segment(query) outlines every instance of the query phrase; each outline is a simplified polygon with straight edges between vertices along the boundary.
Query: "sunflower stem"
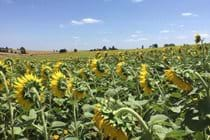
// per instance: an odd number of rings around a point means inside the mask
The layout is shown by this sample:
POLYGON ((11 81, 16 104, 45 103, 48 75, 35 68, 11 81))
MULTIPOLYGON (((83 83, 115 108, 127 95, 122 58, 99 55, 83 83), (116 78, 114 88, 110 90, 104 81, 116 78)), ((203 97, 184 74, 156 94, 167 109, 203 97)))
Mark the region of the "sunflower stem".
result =
POLYGON ((210 96, 209 89, 209 88, 207 84, 200 74, 197 72, 195 72, 196 76, 202 81, 202 85, 203 83, 205 90, 206 88, 207 96, 210 96))
MULTIPOLYGON (((77 115, 76 111, 77 105, 77 101, 75 104, 74 102, 73 108, 74 122, 76 132, 76 136, 79 140, 79 136, 77 122, 77 115)), ((76 101, 76 99, 73 100, 76 101)))
POLYGON ((14 118, 13 108, 11 103, 10 94, 9 88, 8 88, 5 76, 3 72, 1 71, 0 70, 0 74, 3 80, 3 83, 6 90, 7 95, 7 99, 9 107, 10 115, 10 121, 11 125, 10 123, 11 127, 10 125, 11 129, 11 139, 14 140, 15 140, 14 129, 14 121, 13 116, 14 118))
POLYGON ((137 119, 144 130, 146 134, 149 138, 150 140, 152 136, 152 134, 150 132, 149 128, 146 123, 140 115, 132 109, 127 107, 123 107, 119 109, 113 112, 113 113, 115 116, 119 116, 123 113, 130 113, 131 114, 137 119))
MULTIPOLYGON (((41 110, 41 117, 44 128, 44 139, 47 140, 48 140, 48 136, 47 125, 44 112, 45 107, 42 108, 41 103, 38 101, 38 106, 41 110)), ((39 101, 39 94, 35 87, 34 87, 30 89, 32 90, 31 91, 35 93, 37 97, 37 98, 39 101)))

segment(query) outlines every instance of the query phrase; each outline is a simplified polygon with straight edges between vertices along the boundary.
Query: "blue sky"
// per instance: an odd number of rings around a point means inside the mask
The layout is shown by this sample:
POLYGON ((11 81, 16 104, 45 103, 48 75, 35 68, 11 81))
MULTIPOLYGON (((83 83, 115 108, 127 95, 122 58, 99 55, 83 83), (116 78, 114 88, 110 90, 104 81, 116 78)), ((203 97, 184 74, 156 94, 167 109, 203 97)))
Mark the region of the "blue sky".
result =
POLYGON ((6 46, 16 48, 23 46, 27 49, 36 50, 49 50, 65 48, 71 50, 75 48, 82 49, 100 48, 104 46, 110 47, 114 45, 118 48, 140 48, 142 45, 147 46, 154 43, 162 44, 169 43, 181 44, 186 43, 193 43, 195 33, 200 33, 206 42, 210 42, 210 8, 209 10, 210 0, 0 0, 0 46, 6 46))

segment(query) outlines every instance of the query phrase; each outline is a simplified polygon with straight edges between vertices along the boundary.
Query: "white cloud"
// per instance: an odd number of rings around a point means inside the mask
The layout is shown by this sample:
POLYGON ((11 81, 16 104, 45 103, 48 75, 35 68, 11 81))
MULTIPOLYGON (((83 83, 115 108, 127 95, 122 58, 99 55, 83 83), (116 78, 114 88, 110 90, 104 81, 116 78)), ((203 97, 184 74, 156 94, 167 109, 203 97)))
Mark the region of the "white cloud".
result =
POLYGON ((102 20, 90 18, 83 18, 85 19, 77 20, 72 20, 71 23, 77 25, 90 24, 94 24, 102 22, 102 20))
POLYGON ((209 38, 209 34, 207 33, 202 33, 199 35, 203 38, 209 38))
POLYGON ((137 3, 143 2, 143 0, 132 0, 132 2, 137 3))
POLYGON ((171 31, 167 30, 161 30, 160 33, 169 33, 171 31))
POLYGON ((189 12, 185 12, 180 14, 185 17, 189 17, 192 16, 197 17, 199 15, 189 12))

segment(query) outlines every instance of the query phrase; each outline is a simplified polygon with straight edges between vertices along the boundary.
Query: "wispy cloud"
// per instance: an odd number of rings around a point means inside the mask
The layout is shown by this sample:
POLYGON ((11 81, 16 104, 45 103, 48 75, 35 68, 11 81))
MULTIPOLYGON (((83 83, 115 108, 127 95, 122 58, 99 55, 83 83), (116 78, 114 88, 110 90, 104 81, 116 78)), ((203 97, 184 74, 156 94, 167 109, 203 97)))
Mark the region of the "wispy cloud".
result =
POLYGON ((160 33, 169 33, 171 31, 167 30, 161 30, 160 33))
POLYGON ((149 39, 147 38, 141 37, 143 38, 130 38, 125 40, 125 42, 133 42, 146 41, 149 39))
POLYGON ((192 16, 197 17, 199 15, 189 12, 184 12, 180 14, 185 17, 189 17, 192 16))
POLYGON ((143 0, 130 0, 134 3, 138 3, 143 2, 143 0))
POLYGON ((180 40, 184 40, 188 38, 188 37, 184 35, 180 35, 180 36, 175 37, 180 40))
POLYGON ((94 24, 102 22, 102 20, 90 18, 83 18, 85 19, 77 20, 72 20, 71 23, 75 25, 79 25, 90 24, 94 24))
POLYGON ((207 33, 202 33, 199 35, 203 38, 209 38, 209 34, 207 33))
POLYGON ((134 38, 135 38, 139 36, 138 34, 133 34, 129 37, 134 38))

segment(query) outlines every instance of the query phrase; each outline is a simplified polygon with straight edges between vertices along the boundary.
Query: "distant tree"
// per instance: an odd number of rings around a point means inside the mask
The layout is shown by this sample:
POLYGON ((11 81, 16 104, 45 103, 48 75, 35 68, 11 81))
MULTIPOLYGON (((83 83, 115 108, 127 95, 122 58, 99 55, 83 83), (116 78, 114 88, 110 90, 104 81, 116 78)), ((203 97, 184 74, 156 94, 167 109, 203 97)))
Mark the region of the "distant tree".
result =
POLYGON ((5 52, 7 52, 8 54, 9 50, 8 47, 5 47, 5 52))
POLYGON ((74 52, 78 52, 78 51, 75 47, 74 52))
POLYGON ((67 51, 67 49, 61 49, 60 48, 59 53, 66 53, 67 51))
POLYGON ((107 47, 106 46, 103 46, 102 50, 105 50, 103 51, 107 50, 107 47))
POLYGON ((20 53, 22 54, 26 54, 26 49, 23 47, 20 48, 20 53))
POLYGON ((152 48, 158 48, 158 44, 153 44, 149 47, 152 48))
POLYGON ((144 49, 144 45, 143 44, 141 48, 144 49))

